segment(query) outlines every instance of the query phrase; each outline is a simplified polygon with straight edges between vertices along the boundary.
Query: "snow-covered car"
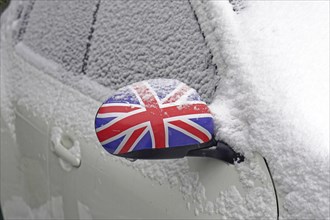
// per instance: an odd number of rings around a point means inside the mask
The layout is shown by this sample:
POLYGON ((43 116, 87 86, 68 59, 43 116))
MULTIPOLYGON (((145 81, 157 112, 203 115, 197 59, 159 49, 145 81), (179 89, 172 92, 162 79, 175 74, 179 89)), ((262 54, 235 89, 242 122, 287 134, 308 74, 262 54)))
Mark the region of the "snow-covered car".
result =
MULTIPOLYGON (((237 55, 236 38, 231 35, 230 25, 236 26, 223 18, 223 24, 218 24, 219 13, 230 18, 246 6, 240 1, 221 2, 185 1, 109 1, 105 0, 81 1, 12 1, 9 7, 1 17, 1 209, 5 219, 17 218, 54 219, 134 219, 138 218, 147 219, 264 219, 312 217, 325 217, 329 212, 327 195, 322 190, 328 186, 329 171, 325 160, 310 164, 304 153, 277 148, 272 139, 278 140, 278 133, 262 123, 260 136, 255 126, 260 122, 251 112, 260 112, 247 103, 258 105, 260 100, 248 94, 260 94, 251 85, 240 79, 234 71, 247 74, 244 64, 237 55), (102 103, 123 88, 136 82, 157 78, 175 79, 189 85, 211 109, 215 122, 215 136, 217 140, 225 141, 237 152, 244 154, 244 162, 230 163, 208 157, 191 157, 151 160, 139 159, 134 161, 109 154, 99 142, 95 129, 95 117, 102 103), (292 187, 304 178, 293 174, 301 171, 301 160, 296 159, 295 154, 311 165, 308 169, 319 170, 319 185, 314 187, 314 195, 301 193, 299 186, 295 192, 292 187), (292 160, 297 164, 288 170, 292 160), (306 196, 313 201, 306 202, 306 196), (227 43, 214 43, 222 40, 227 43), (304 210, 299 207, 310 207, 304 210)), ((269 117, 274 117, 271 110, 267 110, 269 117)), ((159 86, 162 91, 162 80, 158 80, 159 86)), ((289 136, 282 139, 292 140, 289 136)), ((261 113, 260 120, 264 119, 261 113)))

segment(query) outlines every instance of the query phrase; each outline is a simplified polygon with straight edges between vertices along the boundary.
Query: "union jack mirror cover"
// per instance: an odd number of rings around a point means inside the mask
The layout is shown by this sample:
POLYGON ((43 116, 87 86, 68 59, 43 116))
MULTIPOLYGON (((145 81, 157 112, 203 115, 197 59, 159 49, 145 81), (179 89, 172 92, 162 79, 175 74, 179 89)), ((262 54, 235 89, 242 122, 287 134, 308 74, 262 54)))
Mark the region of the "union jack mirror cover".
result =
POLYGON ((174 158, 183 157, 190 149, 197 149, 208 146, 212 142, 214 130, 213 118, 206 103, 202 101, 196 90, 179 81, 171 79, 153 79, 132 84, 128 86, 121 88, 105 101, 98 110, 95 119, 95 128, 97 137, 105 150, 114 155, 136 158, 174 158), (179 150, 177 149, 185 149, 183 153, 179 150))

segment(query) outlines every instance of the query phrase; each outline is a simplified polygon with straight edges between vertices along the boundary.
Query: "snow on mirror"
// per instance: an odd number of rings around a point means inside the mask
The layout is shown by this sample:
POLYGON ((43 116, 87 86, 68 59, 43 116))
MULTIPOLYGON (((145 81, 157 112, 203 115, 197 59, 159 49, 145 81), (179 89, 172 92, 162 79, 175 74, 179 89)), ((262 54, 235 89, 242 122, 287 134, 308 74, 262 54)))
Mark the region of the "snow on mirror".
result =
POLYGON ((103 103, 96 114, 95 123, 96 134, 99 140, 105 150, 114 155, 132 159, 161 159, 182 158, 186 156, 211 157, 225 161, 229 163, 240 162, 244 160, 243 156, 235 152, 227 145, 214 139, 214 126, 213 117, 206 103, 201 100, 196 90, 177 80, 169 79, 153 79, 132 84, 120 89, 103 103))

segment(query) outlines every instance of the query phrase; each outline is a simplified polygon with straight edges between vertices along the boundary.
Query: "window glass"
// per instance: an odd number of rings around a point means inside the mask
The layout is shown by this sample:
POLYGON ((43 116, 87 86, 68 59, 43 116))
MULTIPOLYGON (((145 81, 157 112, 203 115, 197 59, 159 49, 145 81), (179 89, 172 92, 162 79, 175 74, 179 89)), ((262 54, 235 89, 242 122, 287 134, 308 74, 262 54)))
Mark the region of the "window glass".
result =
POLYGON ((204 101, 210 102, 217 83, 216 68, 211 62, 212 56, 206 44, 198 23, 189 1, 141 1, 131 0, 127 1, 117 0, 91 0, 79 1, 73 0, 67 1, 55 0, 49 1, 37 0, 30 2, 29 7, 32 11, 27 14, 24 25, 19 38, 35 52, 61 65, 67 72, 63 81, 70 84, 76 79, 68 76, 83 74, 100 84, 112 89, 116 89, 138 81, 154 78, 172 78, 180 80, 197 89, 204 101))
POLYGON ((22 41, 24 35, 26 31, 26 29, 31 11, 32 11, 35 1, 36 0, 28 0, 30 1, 25 1, 20 4, 17 9, 17 14, 16 18, 18 19, 19 23, 19 28, 16 34, 15 35, 15 43, 22 41))
POLYGON ((211 55, 208 49, 193 11, 188 1, 138 1, 134 0, 128 1, 105 0, 101 2, 97 15, 89 53, 89 57, 86 74, 100 83, 113 89, 116 89, 134 82, 146 79, 162 77, 169 78, 175 78, 188 84, 197 90, 205 101, 210 101, 216 85, 215 67, 211 62, 211 55))
POLYGON ((34 2, 33 9, 29 15, 28 24, 23 37, 23 42, 37 53, 45 57, 54 61, 63 66, 65 70, 75 73, 80 73, 82 68, 82 63, 86 49, 86 45, 88 41, 88 37, 92 21, 93 13, 95 9, 96 1, 87 0, 83 1, 71 1, 53 0, 49 1, 39 0, 34 2))

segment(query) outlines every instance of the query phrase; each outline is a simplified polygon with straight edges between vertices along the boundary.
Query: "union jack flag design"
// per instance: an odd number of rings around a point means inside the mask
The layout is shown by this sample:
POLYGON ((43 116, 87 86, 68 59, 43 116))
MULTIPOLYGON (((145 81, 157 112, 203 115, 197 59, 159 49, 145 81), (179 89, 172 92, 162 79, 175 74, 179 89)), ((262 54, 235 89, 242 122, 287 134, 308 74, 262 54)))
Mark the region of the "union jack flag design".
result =
POLYGON ((214 132, 213 118, 207 105, 201 101, 199 96, 196 91, 185 84, 176 80, 162 79, 155 79, 136 83, 118 90, 117 92, 102 104, 97 113, 95 120, 95 126, 97 137, 104 148, 111 154, 122 154, 145 149, 160 148, 167 148, 194 145, 205 143, 211 140, 214 132))

